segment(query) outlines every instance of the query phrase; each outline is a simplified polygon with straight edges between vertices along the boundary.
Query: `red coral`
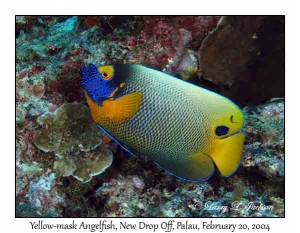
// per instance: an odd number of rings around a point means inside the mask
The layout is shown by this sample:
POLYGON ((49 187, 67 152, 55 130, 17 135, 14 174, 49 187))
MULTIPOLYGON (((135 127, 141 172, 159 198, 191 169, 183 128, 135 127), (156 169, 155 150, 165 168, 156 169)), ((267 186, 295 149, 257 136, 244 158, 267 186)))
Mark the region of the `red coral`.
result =
POLYGON ((80 16, 78 17, 79 23, 79 27, 77 27, 81 30, 79 31, 85 30, 92 26, 99 24, 100 24, 100 21, 101 17, 99 16, 80 16))
MULTIPOLYGON (((65 100, 66 101, 72 102, 77 101, 81 101, 83 98, 83 92, 81 86, 81 82, 80 67, 84 65, 82 61, 68 61, 61 65, 61 71, 60 73, 55 80, 50 83, 48 87, 48 92, 53 93, 60 93, 65 100)), ((53 99, 52 99, 51 103, 55 103, 58 102, 53 99)))
POLYGON ((153 16, 151 17, 144 17, 144 23, 143 28, 140 33, 134 36, 128 36, 122 44, 123 47, 129 49, 129 56, 135 58, 129 60, 129 62, 140 63, 159 69, 163 69, 167 63, 168 59, 174 60, 177 57, 181 57, 184 53, 185 50, 191 43, 197 50, 205 37, 217 24, 220 17, 218 16, 181 16, 171 17, 153 16))
POLYGON ((191 32, 183 28, 180 28, 179 30, 173 33, 172 41, 172 45, 175 50, 178 51, 182 51, 183 53, 183 50, 192 39, 192 37, 191 32))
POLYGON ((163 64, 167 63, 169 57, 165 55, 161 56, 158 60, 159 63, 163 64))
POLYGON ((197 38, 197 39, 200 43, 210 31, 216 26, 220 18, 220 16, 179 16, 175 18, 175 24, 181 27, 182 28, 188 29, 192 34, 193 38, 197 38))
POLYGON ((35 73, 39 72, 39 68, 37 66, 33 66, 32 68, 32 72, 35 73))
POLYGON ((50 112, 54 112, 59 106, 55 104, 51 103, 49 103, 48 106, 48 111, 50 112))
POLYGON ((33 86, 28 90, 28 93, 35 96, 39 98, 42 98, 43 97, 45 92, 45 88, 43 83, 40 83, 40 84, 33 86))
POLYGON ((17 74, 17 78, 20 78, 21 79, 28 75, 28 72, 26 71, 22 71, 17 74))
POLYGON ((30 184, 28 195, 29 198, 31 203, 39 203, 41 204, 35 207, 38 207, 40 212, 44 214, 48 212, 50 208, 54 208, 56 212, 60 212, 61 203, 64 201, 64 196, 62 196, 58 195, 56 188, 56 183, 54 179, 49 179, 46 177, 40 177, 39 181, 36 183, 30 184), (49 187, 51 188, 45 187, 49 185, 51 186, 49 187), (50 184, 46 183, 51 182, 50 184))
POLYGON ((37 150, 35 146, 32 141, 32 140, 36 133, 34 132, 26 131, 23 135, 22 137, 24 142, 23 146, 20 149, 20 158, 22 162, 30 162, 35 161, 37 152, 37 150))
POLYGON ((98 24, 99 24, 100 20, 98 16, 88 16, 86 19, 86 23, 88 26, 92 26, 98 24))

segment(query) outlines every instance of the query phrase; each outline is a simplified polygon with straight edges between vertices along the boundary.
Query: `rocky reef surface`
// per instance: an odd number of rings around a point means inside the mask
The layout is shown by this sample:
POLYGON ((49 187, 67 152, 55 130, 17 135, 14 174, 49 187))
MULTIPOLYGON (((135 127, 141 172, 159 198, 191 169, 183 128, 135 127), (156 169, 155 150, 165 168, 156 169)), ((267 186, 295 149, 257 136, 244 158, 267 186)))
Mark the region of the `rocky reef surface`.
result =
POLYGON ((155 16, 16 16, 16 216, 23 217, 45 216, 50 217, 111 217, 115 216, 168 217, 279 217, 284 216, 284 77, 284 18, 267 16, 263 17, 179 16, 165 17, 155 16), (243 162, 236 174, 229 178, 223 178, 217 174, 208 181, 201 183, 189 183, 171 176, 144 157, 133 158, 98 129, 92 120, 85 102, 80 83, 80 67, 87 63, 94 63, 98 65, 117 63, 138 63, 161 70, 198 85, 218 92, 229 97, 238 103, 243 110, 246 120, 244 130, 246 137, 243 153, 243 162))

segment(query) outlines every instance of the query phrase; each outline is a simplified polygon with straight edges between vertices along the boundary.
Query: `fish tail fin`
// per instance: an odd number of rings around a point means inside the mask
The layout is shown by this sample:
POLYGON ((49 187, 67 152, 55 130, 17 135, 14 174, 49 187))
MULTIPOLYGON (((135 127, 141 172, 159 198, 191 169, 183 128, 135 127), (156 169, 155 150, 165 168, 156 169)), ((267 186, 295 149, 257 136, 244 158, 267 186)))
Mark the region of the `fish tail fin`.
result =
POLYGON ((243 133, 239 133, 232 136, 220 140, 218 145, 215 151, 210 155, 217 167, 220 172, 224 177, 228 177, 234 174, 239 167, 241 163, 242 159, 241 160, 242 154, 243 144, 245 136, 243 133))

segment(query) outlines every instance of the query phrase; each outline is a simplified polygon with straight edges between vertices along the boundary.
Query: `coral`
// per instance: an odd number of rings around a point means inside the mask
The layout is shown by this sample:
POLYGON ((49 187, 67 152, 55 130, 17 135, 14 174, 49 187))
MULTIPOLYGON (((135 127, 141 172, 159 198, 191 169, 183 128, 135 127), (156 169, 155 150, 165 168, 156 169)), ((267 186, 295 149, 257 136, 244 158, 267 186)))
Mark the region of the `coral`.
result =
POLYGON ((39 208, 39 214, 48 214, 52 216, 56 216, 60 214, 57 213, 57 208, 62 205, 63 201, 63 197, 59 195, 54 187, 55 185, 55 175, 56 174, 52 173, 47 176, 42 177, 36 182, 31 181, 29 185, 29 188, 27 193, 26 196, 31 204, 39 208))
POLYGON ((273 97, 280 97, 284 95, 284 90, 282 87, 284 83, 284 16, 275 17, 261 16, 251 17, 253 16, 226 16, 221 18, 217 28, 204 39, 199 52, 199 57, 200 69, 204 79, 218 85, 217 91, 233 100, 239 104, 245 105, 250 103, 257 104, 264 102, 273 97), (271 84, 272 88, 267 88, 271 84))
POLYGON ((233 192, 232 197, 232 201, 241 201, 242 198, 245 190, 245 188, 241 186, 236 186, 233 192))
POLYGON ((100 30, 99 30, 102 37, 107 37, 113 32, 117 33, 116 30, 122 30, 126 29, 127 25, 133 21, 134 17, 135 16, 79 16, 79 26, 78 28, 79 32, 86 30, 91 27, 96 26, 98 26, 100 30))
MULTIPOLYGON (((162 70, 168 66, 172 66, 175 69, 179 64, 186 49, 193 43, 194 45, 194 49, 198 49, 201 42, 204 38, 203 35, 205 35, 216 26, 218 17, 203 16, 197 17, 171 17, 152 16, 148 17, 142 17, 138 23, 133 23, 133 33, 126 38, 126 40, 119 40, 121 45, 128 50, 127 55, 129 59, 128 62, 134 63, 138 63, 162 70), (197 41, 198 46, 193 42, 197 41)), ((164 71, 169 71, 169 68, 164 71)))
POLYGON ((80 161, 81 162, 77 165, 77 169, 74 171, 73 176, 83 182, 87 182, 91 180, 93 176, 96 176, 102 173, 112 164, 113 156, 112 152, 108 149, 105 149, 100 152, 92 152, 88 153, 86 157, 80 161))
POLYGON ((219 85, 224 85, 231 86, 237 77, 246 67, 250 66, 253 61, 256 57, 258 52, 255 47, 254 41, 251 37, 236 29, 235 26, 228 22, 231 17, 222 17, 216 30, 211 33, 203 42, 200 49, 200 58, 199 58, 201 70, 205 79, 219 85))
POLYGON ((78 18, 77 16, 73 16, 62 22, 54 25, 55 26, 51 27, 50 33, 58 37, 59 36, 62 34, 67 35, 65 34, 73 33, 76 29, 78 25, 78 18))
POLYGON ((181 56, 179 56, 170 61, 164 70, 165 72, 174 74, 179 76, 184 80, 190 80, 193 78, 197 78, 198 76, 199 71, 198 64, 198 60, 195 51, 189 49, 181 56))
POLYGON ((243 163, 245 167, 255 167, 257 166, 262 173, 269 178, 281 177, 284 176, 284 101, 279 101, 271 102, 265 105, 261 105, 247 115, 245 129, 248 135, 248 138, 246 142, 245 151, 246 157, 243 163))
POLYGON ((95 150, 102 143, 101 138, 102 134, 97 127, 92 122, 88 108, 82 104, 71 103, 63 105, 51 114, 46 114, 37 119, 39 123, 43 124, 43 128, 38 131, 34 139, 35 145, 40 149, 46 152, 52 151, 59 157, 54 164, 54 169, 58 176, 67 176, 71 175, 83 182, 89 182, 93 176, 100 174, 108 167, 111 165, 113 156, 111 151, 109 149, 95 150))
POLYGON ((271 197, 270 200, 272 203, 274 207, 273 211, 275 215, 282 217, 284 217, 284 201, 283 199, 279 197, 275 198, 276 197, 271 197))
POLYGON ((16 34, 19 35, 21 31, 26 32, 30 31, 31 30, 33 26, 40 26, 41 24, 41 22, 39 22, 39 18, 34 16, 16 16, 16 34))
POLYGON ((38 118, 38 122, 40 122, 43 126, 43 128, 37 132, 37 134, 34 140, 35 145, 40 149, 46 152, 52 151, 58 154, 62 154, 68 151, 88 151, 94 149, 100 145, 101 145, 101 138, 102 134, 97 127, 93 122, 90 115, 88 107, 82 104, 72 103, 68 103, 63 105, 59 108, 52 114, 47 113, 38 118))
POLYGON ((41 217, 41 216, 37 211, 37 210, 32 207, 32 205, 21 203, 17 203, 16 206, 16 217, 27 217, 25 218, 34 217, 41 217))
POLYGON ((137 176, 133 176, 133 178, 132 178, 135 188, 139 190, 143 190, 144 186, 145 186, 144 182, 142 178, 137 176))
POLYGON ((80 159, 74 159, 74 156, 66 155, 62 158, 56 161, 54 165, 54 170, 58 175, 67 176, 71 175, 82 182, 86 183, 91 180, 93 176, 96 176, 102 173, 112 164, 113 156, 112 152, 108 149, 104 149, 102 150, 98 150, 90 152, 87 152, 82 155, 80 159))
POLYGON ((176 17, 176 24, 177 24, 184 28, 188 28, 190 31, 192 35, 193 39, 191 42, 191 47, 195 49, 199 48, 202 42, 209 33, 211 31, 215 28, 220 18, 220 16, 188 16, 186 17, 176 17))
POLYGON ((30 87, 28 90, 28 93, 31 95, 33 95, 39 98, 42 98, 44 96, 45 88, 43 83, 30 87))
POLYGON ((50 82, 48 86, 48 94, 52 93, 51 94, 55 97, 52 99, 52 103, 54 103, 59 102, 56 104, 60 104, 60 102, 65 101, 71 102, 75 101, 79 101, 83 99, 83 91, 81 88, 81 84, 80 67, 82 67, 83 63, 84 62, 78 61, 68 61, 61 65, 61 70, 57 76, 55 80, 51 81, 50 82), (57 100, 57 96, 60 96, 60 101, 57 100))

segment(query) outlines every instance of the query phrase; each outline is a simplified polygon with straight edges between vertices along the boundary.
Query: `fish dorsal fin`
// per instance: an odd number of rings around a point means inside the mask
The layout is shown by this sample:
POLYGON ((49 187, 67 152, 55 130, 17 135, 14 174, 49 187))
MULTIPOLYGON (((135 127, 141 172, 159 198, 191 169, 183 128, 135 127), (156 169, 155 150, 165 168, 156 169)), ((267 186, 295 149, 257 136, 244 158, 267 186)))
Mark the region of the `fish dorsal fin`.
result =
POLYGON ((197 182, 204 181, 210 178, 213 174, 215 170, 213 160, 207 155, 200 152, 195 154, 180 157, 180 159, 166 160, 162 156, 152 157, 156 164, 165 169, 169 173, 179 178, 192 182, 197 182))
POLYGON ((220 139, 214 152, 210 155, 215 163, 218 169, 223 176, 228 177, 232 175, 238 168, 241 162, 242 153, 244 138, 245 137, 243 133, 239 133, 234 135, 223 139, 220 139))

